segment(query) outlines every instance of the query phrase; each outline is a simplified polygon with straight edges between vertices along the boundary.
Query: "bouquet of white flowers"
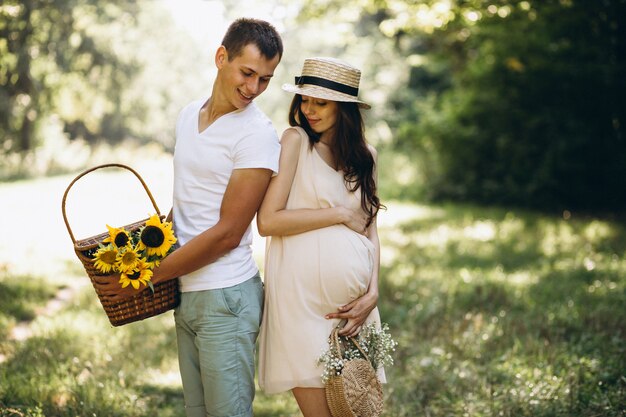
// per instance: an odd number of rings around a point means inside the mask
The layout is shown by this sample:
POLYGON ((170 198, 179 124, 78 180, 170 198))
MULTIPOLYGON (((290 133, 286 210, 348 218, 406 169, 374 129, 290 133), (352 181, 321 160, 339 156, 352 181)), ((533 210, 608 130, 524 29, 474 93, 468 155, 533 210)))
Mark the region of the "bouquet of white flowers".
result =
POLYGON ((322 375, 322 380, 325 384, 332 375, 340 375, 346 362, 357 358, 364 359, 368 359, 372 366, 375 370, 386 365, 392 365, 393 361, 392 352, 394 352, 397 345, 389 333, 389 327, 385 322, 378 328, 375 323, 370 323, 363 326, 356 339, 360 347, 368 357, 365 358, 360 350, 356 347, 351 339, 340 335, 340 340, 344 346, 343 352, 336 352, 337 348, 331 343, 329 343, 329 348, 323 352, 321 356, 317 359, 318 366, 323 364, 324 368, 322 375))
POLYGON ((388 333, 388 326, 384 324, 378 328, 373 322, 364 326, 356 338, 338 336, 338 328, 334 328, 329 338, 329 347, 318 359, 318 366, 323 364, 324 370, 322 374, 328 406, 333 417, 377 417, 383 412, 383 398, 382 387, 376 373, 377 368, 394 363, 391 355, 397 344, 388 333))

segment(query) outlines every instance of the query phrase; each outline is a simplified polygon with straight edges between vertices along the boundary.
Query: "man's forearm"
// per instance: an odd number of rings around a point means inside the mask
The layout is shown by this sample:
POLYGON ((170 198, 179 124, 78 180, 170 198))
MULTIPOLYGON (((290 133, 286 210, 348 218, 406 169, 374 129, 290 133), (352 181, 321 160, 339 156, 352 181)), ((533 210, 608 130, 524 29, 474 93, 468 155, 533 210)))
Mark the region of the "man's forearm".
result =
POLYGON ((238 246, 241 240, 242 236, 238 234, 236 235, 230 232, 225 228, 217 226, 207 230, 190 241, 166 257, 161 263, 159 267, 154 270, 154 274, 152 278, 153 283, 157 283, 169 280, 190 273, 207 265, 213 262, 229 252, 238 246))

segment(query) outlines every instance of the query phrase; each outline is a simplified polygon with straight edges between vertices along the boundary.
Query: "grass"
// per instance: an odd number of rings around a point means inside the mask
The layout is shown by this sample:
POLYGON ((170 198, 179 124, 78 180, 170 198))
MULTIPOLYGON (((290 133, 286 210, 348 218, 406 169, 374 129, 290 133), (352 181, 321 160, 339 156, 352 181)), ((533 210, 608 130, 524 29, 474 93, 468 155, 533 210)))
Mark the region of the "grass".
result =
MULTIPOLYGON (((399 344, 395 365, 387 370, 385 416, 626 416, 626 346, 623 327, 626 322, 626 228, 623 222, 573 216, 567 219, 530 212, 458 205, 426 206, 391 204, 381 218, 382 262, 380 311, 399 344), (407 214, 403 222, 393 220, 400 213, 407 214)), ((55 291, 45 286, 45 278, 13 277, 7 271, 0 281, 0 308, 4 331, 0 333, 0 352, 6 359, 0 363, 0 417, 19 416, 162 416, 184 416, 180 381, 177 371, 175 338, 171 314, 112 329, 89 287, 82 288, 69 304, 52 316, 35 316, 30 339, 19 341, 8 338, 10 327, 17 321, 34 317, 35 308, 55 291)), ((267 396, 258 391, 255 403, 256 417, 300 416, 291 395, 267 396)))
POLYGON ((626 347, 624 343, 626 254, 626 236, 623 224, 590 218, 566 220, 533 213, 463 206, 424 207, 424 214, 386 235, 384 245, 393 247, 396 257, 385 263, 383 317, 395 330, 400 343, 396 366, 390 370, 391 384, 388 394, 389 416, 430 415, 511 416, 624 416, 626 403, 626 347))
POLYGON ((16 275, 11 275, 5 266, 0 272, 0 341, 8 338, 9 332, 17 323, 34 319, 36 315, 36 309, 48 300, 54 296, 61 286, 53 284, 53 286, 43 278, 34 278, 30 276, 16 275))

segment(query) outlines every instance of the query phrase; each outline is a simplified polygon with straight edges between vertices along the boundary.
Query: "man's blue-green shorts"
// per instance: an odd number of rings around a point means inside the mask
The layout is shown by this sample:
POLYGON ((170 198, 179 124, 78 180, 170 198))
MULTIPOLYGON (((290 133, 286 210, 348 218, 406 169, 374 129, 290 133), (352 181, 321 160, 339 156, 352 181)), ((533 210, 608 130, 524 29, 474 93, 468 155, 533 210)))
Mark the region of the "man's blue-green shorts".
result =
POLYGON ((255 390, 254 375, 255 344, 259 331, 263 305, 263 283, 258 275, 240 284, 228 288, 182 293, 180 305, 175 310, 179 363, 183 386, 186 413, 187 417, 251 417, 255 390))

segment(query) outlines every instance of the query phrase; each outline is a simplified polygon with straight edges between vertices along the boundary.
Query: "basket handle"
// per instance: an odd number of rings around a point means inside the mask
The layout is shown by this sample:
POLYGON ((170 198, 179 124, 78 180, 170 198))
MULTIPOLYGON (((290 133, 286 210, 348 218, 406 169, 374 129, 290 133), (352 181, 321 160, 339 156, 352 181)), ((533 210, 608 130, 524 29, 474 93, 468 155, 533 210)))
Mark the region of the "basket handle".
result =
MULTIPOLYGON (((333 344, 340 356, 342 355, 338 331, 339 333, 340 327, 334 327, 331 333, 331 343, 333 344)), ((356 347, 363 356, 369 363, 369 357, 363 350, 360 345, 354 337, 349 337, 350 340, 356 347)))
POLYGON ((160 216, 160 211, 156 203, 154 198, 143 179, 135 170, 126 165, 115 163, 110 163, 96 166, 86 170, 77 176, 68 186, 63 196, 62 203, 62 212, 64 221, 73 243, 76 244, 76 240, 73 233, 67 218, 66 211, 66 198, 71 187, 82 177, 89 173, 102 168, 115 167, 126 169, 135 175, 140 182, 147 194, 156 212, 156 214, 160 216))

